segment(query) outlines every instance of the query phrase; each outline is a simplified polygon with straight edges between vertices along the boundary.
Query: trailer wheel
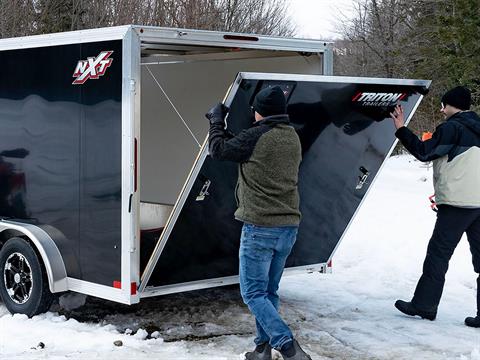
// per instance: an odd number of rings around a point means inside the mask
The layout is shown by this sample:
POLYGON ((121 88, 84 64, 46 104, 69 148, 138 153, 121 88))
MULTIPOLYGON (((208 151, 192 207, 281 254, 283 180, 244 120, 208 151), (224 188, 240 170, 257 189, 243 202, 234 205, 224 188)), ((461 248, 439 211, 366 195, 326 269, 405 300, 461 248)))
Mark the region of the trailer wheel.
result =
POLYGON ((0 251, 0 295, 7 309, 12 313, 18 313, 25 314, 29 317, 48 311, 55 296, 49 291, 48 279, 42 263, 33 247, 25 240, 16 236, 7 241, 0 251))

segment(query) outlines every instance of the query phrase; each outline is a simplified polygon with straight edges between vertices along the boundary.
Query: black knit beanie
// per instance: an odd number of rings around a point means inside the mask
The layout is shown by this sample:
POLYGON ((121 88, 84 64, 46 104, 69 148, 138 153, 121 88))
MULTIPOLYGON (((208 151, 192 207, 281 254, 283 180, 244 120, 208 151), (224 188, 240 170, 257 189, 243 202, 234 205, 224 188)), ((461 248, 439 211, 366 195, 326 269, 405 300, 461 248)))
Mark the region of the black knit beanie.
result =
POLYGON ((469 110, 471 103, 471 94, 470 90, 462 86, 458 86, 446 92, 442 97, 441 101, 444 106, 448 104, 458 109, 463 110, 469 110))
POLYGON ((275 115, 286 114, 286 101, 285 96, 283 92, 279 86, 275 86, 270 88, 266 88, 260 91, 256 96, 252 105, 254 110, 264 117, 275 115))

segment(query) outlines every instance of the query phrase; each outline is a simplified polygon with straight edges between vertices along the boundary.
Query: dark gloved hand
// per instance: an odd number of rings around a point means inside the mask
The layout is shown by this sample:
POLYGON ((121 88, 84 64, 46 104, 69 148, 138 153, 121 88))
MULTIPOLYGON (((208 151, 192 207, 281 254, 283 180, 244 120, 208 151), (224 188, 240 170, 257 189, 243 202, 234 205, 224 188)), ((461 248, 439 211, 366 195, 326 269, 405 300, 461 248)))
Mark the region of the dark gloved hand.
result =
POLYGON ((205 114, 206 118, 210 121, 210 124, 223 123, 224 123, 225 118, 229 110, 228 106, 227 108, 223 103, 218 103, 213 107, 205 114))

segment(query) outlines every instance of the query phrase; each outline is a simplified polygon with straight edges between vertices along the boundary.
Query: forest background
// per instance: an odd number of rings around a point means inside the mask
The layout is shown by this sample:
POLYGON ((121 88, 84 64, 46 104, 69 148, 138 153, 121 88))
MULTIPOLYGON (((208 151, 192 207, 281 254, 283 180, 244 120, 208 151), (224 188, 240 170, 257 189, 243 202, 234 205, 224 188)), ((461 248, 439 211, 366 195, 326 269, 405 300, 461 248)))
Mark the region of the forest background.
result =
MULTIPOLYGON (((410 126, 415 132, 432 131, 443 119, 439 112, 441 95, 452 86, 465 85, 472 91, 474 110, 480 110, 480 0, 351 0, 355 11, 348 18, 339 12, 337 16, 339 36, 334 42, 334 75, 429 79, 433 81, 430 91, 418 110, 410 126)), ((252 33, 282 36, 296 36, 296 26, 288 14, 288 0, 51 0, 0 0, 0 38, 4 38, 130 24, 135 24, 252 33)))

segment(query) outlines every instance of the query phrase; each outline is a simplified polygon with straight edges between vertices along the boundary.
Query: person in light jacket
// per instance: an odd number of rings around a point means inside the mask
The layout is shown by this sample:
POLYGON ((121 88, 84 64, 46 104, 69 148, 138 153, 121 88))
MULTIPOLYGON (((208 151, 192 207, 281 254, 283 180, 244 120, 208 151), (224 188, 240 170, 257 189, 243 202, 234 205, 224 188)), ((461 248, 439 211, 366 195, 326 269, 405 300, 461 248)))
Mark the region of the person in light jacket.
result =
MULTIPOLYGON (((405 120, 402 107, 398 105, 391 114, 397 130, 395 134, 407 150, 420 161, 426 162, 433 161, 433 177, 436 203, 438 209, 436 223, 428 246, 422 274, 415 289, 414 295, 410 302, 397 300, 394 306, 403 313, 412 316, 416 315, 433 321, 437 314, 437 309, 442 293, 450 259, 463 234, 467 235, 472 256, 474 271, 480 275, 480 119, 475 112, 469 111, 471 104, 471 94, 467 88, 459 86, 447 91, 442 98, 441 111, 447 120, 437 127, 431 139, 420 141, 404 124, 405 120)), ((468 326, 480 328, 480 276, 477 277, 477 317, 467 317, 464 322, 468 326)))

